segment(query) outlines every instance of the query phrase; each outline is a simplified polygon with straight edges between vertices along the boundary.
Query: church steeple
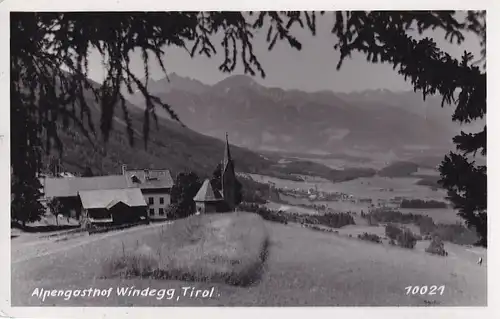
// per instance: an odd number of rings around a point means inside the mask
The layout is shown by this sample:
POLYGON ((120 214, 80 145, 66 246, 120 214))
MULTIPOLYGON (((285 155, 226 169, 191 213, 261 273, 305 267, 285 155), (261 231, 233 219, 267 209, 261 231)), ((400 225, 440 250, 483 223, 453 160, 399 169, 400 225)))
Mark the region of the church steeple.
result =
POLYGON ((226 143, 223 163, 222 168, 222 188, 223 196, 225 201, 228 205, 232 212, 235 208, 235 193, 236 179, 233 161, 231 157, 230 149, 227 131, 226 133, 226 143))
POLYGON ((224 172, 226 168, 230 161, 231 163, 232 161, 231 155, 230 151, 230 148, 228 140, 228 134, 226 131, 226 143, 224 155, 223 166, 223 170, 224 172))

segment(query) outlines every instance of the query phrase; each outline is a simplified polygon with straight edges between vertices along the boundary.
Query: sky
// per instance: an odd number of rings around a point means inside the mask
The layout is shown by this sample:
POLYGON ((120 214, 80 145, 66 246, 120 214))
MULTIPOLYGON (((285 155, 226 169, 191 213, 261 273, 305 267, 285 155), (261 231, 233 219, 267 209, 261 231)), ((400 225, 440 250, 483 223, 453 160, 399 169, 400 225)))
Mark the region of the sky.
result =
MULTIPOLYGON (((359 53, 354 53, 351 59, 346 59, 341 69, 336 71, 336 67, 340 54, 332 48, 337 39, 329 32, 334 24, 332 15, 318 19, 317 36, 312 36, 301 29, 297 31, 297 38, 302 44, 302 51, 291 48, 286 42, 278 43, 272 51, 268 51, 265 39, 267 28, 255 37, 254 50, 266 73, 266 78, 261 78, 259 74, 253 78, 258 82, 269 87, 280 87, 286 89, 297 89, 305 91, 313 91, 328 90, 338 92, 348 92, 375 89, 388 89, 394 91, 411 90, 410 85, 390 65, 367 62, 365 56, 359 53)), ((166 55, 163 60, 168 72, 174 72, 179 75, 196 79, 208 84, 214 84, 230 75, 222 72, 217 69, 224 59, 222 46, 217 47, 218 54, 211 58, 200 56, 193 58, 183 49, 170 47, 165 48, 166 55)), ((466 39, 461 45, 451 44, 444 39, 444 32, 431 31, 423 35, 432 37, 440 48, 459 59, 465 49, 479 57, 480 48, 479 39, 474 35, 466 35, 466 39)), ((90 77, 97 82, 102 82, 104 71, 102 64, 102 58, 98 52, 92 51, 89 56, 90 77)), ((142 60, 139 54, 134 53, 131 58, 133 71, 140 77, 144 76, 142 60)), ((157 79, 164 76, 156 61, 151 67, 150 71, 151 77, 157 79)), ((232 74, 243 74, 241 68, 232 74)), ((217 39, 214 44, 221 43, 217 39)))

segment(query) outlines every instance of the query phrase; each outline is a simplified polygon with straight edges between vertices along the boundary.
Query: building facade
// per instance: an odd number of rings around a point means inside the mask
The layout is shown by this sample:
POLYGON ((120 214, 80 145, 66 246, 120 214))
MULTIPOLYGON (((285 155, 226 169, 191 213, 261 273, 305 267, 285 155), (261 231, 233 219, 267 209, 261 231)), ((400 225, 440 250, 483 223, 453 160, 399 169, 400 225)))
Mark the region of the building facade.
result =
POLYGON ((168 208, 171 203, 170 193, 170 189, 161 189, 159 190, 143 190, 142 193, 147 204, 148 216, 152 219, 160 219, 167 218, 167 212, 168 208))
POLYGON ((170 171, 166 169, 128 169, 124 164, 122 167, 122 175, 126 176, 128 188, 139 188, 141 191, 148 206, 147 211, 149 219, 166 219, 168 207, 171 203, 171 190, 173 186, 173 180, 170 171))

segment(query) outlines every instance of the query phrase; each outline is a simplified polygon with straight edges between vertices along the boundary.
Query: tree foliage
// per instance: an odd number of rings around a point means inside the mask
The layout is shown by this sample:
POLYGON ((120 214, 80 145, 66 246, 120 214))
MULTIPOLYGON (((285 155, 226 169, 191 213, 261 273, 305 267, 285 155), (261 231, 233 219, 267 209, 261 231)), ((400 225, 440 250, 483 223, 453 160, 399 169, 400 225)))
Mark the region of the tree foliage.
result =
MULTIPOLYGON (((473 32, 481 38, 482 49, 480 62, 485 70, 485 43, 486 35, 485 12, 469 12, 461 23, 457 18, 455 12, 378 12, 362 13, 354 12, 345 20, 342 13, 337 13, 337 18, 333 32, 338 36, 340 41, 334 46, 342 52, 338 67, 354 51, 365 53, 368 61, 389 63, 413 85, 415 91, 421 91, 424 99, 429 95, 438 94, 442 95, 442 107, 446 104, 456 104, 452 120, 461 123, 468 123, 486 117, 486 72, 473 63, 473 54, 465 51, 460 61, 439 49, 434 41, 428 37, 417 41, 407 33, 415 25, 420 33, 428 29, 441 29, 445 31, 445 38, 451 42, 455 41, 459 44, 463 41, 465 31, 473 32)), ((466 156, 480 152, 482 156, 486 155, 486 125, 480 133, 462 133, 454 138, 458 153, 451 152, 444 159, 439 168, 441 175, 441 184, 448 190, 448 197, 468 225, 475 227, 480 237, 479 245, 487 246, 487 218, 486 207, 487 181, 486 166, 477 165, 466 156)))
POLYGON ((58 198, 53 198, 47 202, 47 206, 50 211, 54 216, 56 220, 57 225, 58 225, 59 219, 59 214, 63 213, 63 206, 61 202, 60 202, 58 198))
POLYGON ((86 166, 82 175, 82 177, 90 177, 94 176, 94 174, 90 166, 86 166))
POLYGON ((179 173, 177 176, 174 184, 171 191, 171 199, 174 206, 174 210, 173 213, 174 217, 179 218, 185 217, 195 212, 195 203, 193 199, 196 195, 200 188, 202 184, 198 176, 193 172, 189 172, 185 173, 179 173))
POLYGON ((39 199, 41 195, 40 189, 41 185, 37 177, 26 174, 21 174, 18 176, 12 176, 12 186, 11 193, 12 191, 11 210, 11 220, 22 223, 23 227, 28 222, 34 222, 40 220, 44 214, 45 210, 39 199))
MULTIPOLYGON (((473 56, 466 51, 460 61, 440 50, 432 38, 415 39, 409 31, 414 30, 421 34, 425 31, 439 29, 445 31, 445 39, 461 44, 465 32, 472 32, 481 38, 483 69, 485 65, 485 12, 469 12, 462 19, 453 11, 370 12, 356 11, 351 12, 123 12, 11 13, 11 133, 13 180, 12 188, 18 198, 27 197, 37 182, 36 176, 42 167, 41 154, 55 147, 62 152, 63 146, 58 136, 58 131, 76 127, 91 141, 97 134, 90 114, 89 97, 99 103, 102 113, 99 125, 105 141, 113 127, 113 117, 117 106, 124 115, 130 145, 134 144, 134 133, 127 111, 123 89, 130 93, 137 89, 143 94, 146 104, 143 125, 143 138, 147 143, 151 120, 156 120, 155 107, 162 107, 178 120, 170 106, 148 92, 149 63, 153 58, 167 75, 164 59, 166 46, 182 47, 190 56, 201 55, 211 57, 221 52, 224 58, 219 68, 223 72, 233 72, 240 63, 247 74, 264 76, 265 71, 254 51, 254 36, 263 29, 270 51, 278 41, 284 41, 292 48, 301 50, 301 41, 294 35, 298 27, 315 34, 317 15, 333 15, 332 46, 341 53, 337 68, 354 52, 361 52, 372 63, 389 63, 425 97, 434 94, 441 94, 443 104, 456 104, 452 120, 466 124, 486 115, 486 72, 472 62, 473 56), (92 48, 103 55, 104 81, 100 87, 88 79, 88 53, 92 48), (130 54, 135 51, 141 53, 146 80, 140 79, 132 72, 130 54), (217 43, 219 34, 223 41, 217 43)), ((474 226, 481 237, 481 244, 486 245, 486 167, 477 165, 466 156, 478 152, 486 156, 486 127, 479 133, 463 133, 453 139, 458 150, 447 155, 440 167, 443 185, 448 191, 449 198, 469 225, 474 226)), ((17 203, 14 208, 21 209, 21 204, 17 203)))
POLYGON ((442 256, 447 256, 448 254, 446 250, 444 248, 444 244, 440 237, 438 236, 433 236, 433 237, 429 245, 425 250, 428 253, 437 255, 442 256))
POLYGON ((398 245, 399 246, 405 248, 412 249, 416 246, 417 239, 413 233, 408 229, 405 229, 397 236, 396 241, 398 245))

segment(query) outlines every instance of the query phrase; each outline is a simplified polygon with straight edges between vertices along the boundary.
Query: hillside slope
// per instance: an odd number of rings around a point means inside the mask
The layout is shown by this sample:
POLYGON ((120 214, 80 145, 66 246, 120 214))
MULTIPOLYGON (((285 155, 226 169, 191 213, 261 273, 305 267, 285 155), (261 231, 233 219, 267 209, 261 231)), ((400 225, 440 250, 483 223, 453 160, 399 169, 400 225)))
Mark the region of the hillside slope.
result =
MULTIPOLYGON (((64 168, 75 173, 82 172, 86 166, 90 167, 95 174, 108 174, 119 173, 122 164, 126 164, 130 167, 145 168, 167 168, 176 173, 187 170, 191 170, 204 175, 212 172, 223 157, 224 143, 220 140, 202 135, 171 121, 167 121, 160 118, 158 127, 152 124, 146 150, 142 134, 143 114, 130 105, 128 108, 135 134, 135 143, 132 148, 129 143, 125 122, 120 116, 115 118, 114 125, 107 144, 103 143, 100 132, 93 139, 94 146, 77 130, 61 131, 61 139, 64 145, 63 162, 64 168)), ((233 147, 233 155, 239 169, 243 171, 254 171, 261 167, 267 167, 273 163, 252 152, 241 148, 233 147)), ((98 123, 100 116, 100 112, 96 107, 92 112, 94 123, 98 123)))

